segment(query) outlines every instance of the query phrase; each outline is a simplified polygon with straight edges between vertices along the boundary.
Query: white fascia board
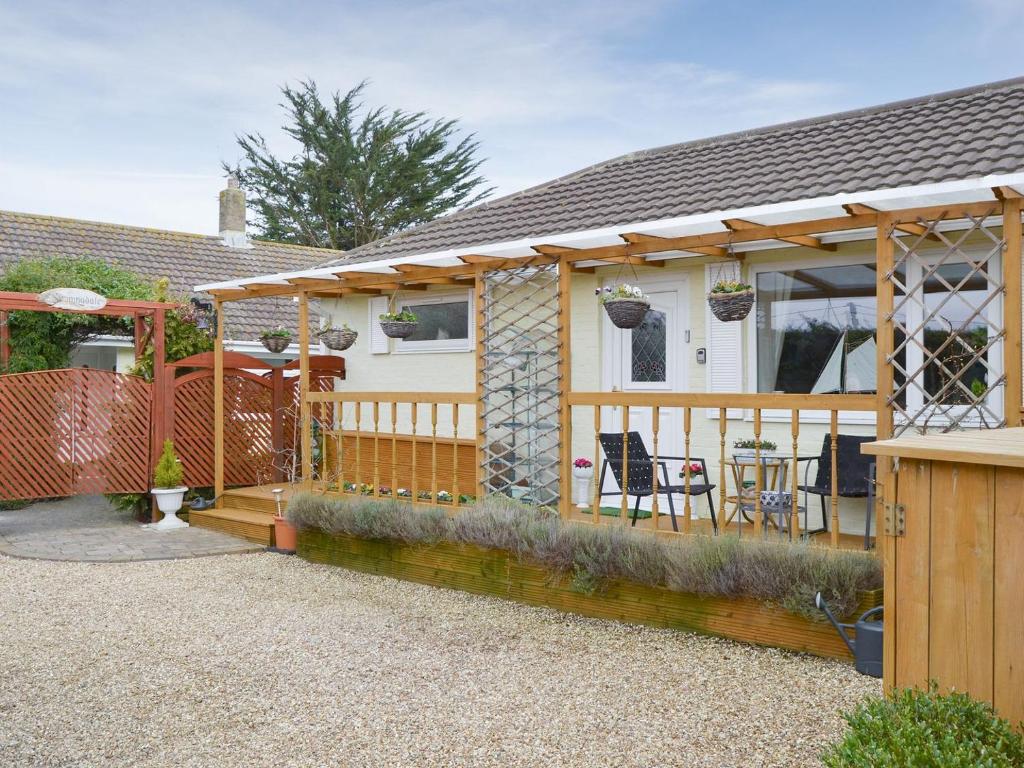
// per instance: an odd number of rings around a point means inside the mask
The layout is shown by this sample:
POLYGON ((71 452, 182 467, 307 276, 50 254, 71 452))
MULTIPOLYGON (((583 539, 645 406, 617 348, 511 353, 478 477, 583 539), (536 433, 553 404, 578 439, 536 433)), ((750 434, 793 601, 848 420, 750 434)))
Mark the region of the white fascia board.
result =
POLYGON ((895 188, 868 190, 670 218, 621 224, 597 229, 537 236, 484 245, 463 247, 394 258, 334 265, 298 271, 198 285, 196 291, 239 289, 250 283, 284 282, 293 278, 313 278, 330 279, 349 271, 381 271, 391 275, 390 266, 406 264, 425 265, 448 260, 457 261, 459 256, 475 254, 512 258, 533 257, 532 245, 546 244, 573 247, 589 247, 621 243, 620 233, 635 232, 663 236, 680 236, 724 232, 723 218, 755 219, 764 224, 781 224, 846 215, 842 205, 860 203, 883 210, 893 210, 977 201, 980 195, 991 195, 991 188, 1002 186, 1024 189, 1024 172, 1019 172, 895 188))

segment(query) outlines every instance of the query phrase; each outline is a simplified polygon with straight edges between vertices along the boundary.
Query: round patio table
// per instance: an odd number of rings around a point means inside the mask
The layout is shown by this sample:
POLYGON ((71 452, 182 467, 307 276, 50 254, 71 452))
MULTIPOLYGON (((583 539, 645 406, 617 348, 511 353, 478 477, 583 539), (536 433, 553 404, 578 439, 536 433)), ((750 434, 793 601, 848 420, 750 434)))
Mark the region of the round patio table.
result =
MULTIPOLYGON (((758 494, 756 488, 756 469, 758 461, 754 454, 733 454, 727 462, 731 467, 737 494, 726 498, 727 503, 733 503, 733 508, 725 522, 725 526, 735 518, 737 522, 740 536, 744 520, 753 525, 755 521, 751 515, 755 513, 758 494), (748 480, 746 474, 748 469, 755 470, 754 480, 748 480)), ((777 452, 761 452, 759 460, 761 465, 762 491, 769 490, 784 492, 792 492, 787 482, 789 467, 791 463, 799 464, 814 459, 819 459, 818 455, 800 455, 784 454, 777 452)), ((764 522, 772 525, 781 532, 789 529, 786 523, 792 507, 788 504, 783 507, 761 503, 761 509, 764 522)), ((798 514, 803 513, 805 508, 798 505, 798 514)))

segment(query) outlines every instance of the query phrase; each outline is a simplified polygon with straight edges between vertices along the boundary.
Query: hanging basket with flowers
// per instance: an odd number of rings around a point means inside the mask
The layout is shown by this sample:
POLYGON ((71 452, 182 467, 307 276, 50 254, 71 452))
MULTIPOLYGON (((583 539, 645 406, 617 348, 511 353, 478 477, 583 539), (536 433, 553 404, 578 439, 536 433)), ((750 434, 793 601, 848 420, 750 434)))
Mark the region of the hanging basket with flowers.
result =
POLYGON ((267 350, 273 353, 278 354, 284 351, 289 345, 292 339, 292 332, 280 326, 278 328, 264 331, 259 338, 262 343, 267 350))
POLYGON ((719 280, 713 286, 707 297, 710 308, 717 319, 723 322, 739 321, 744 319, 750 312, 754 304, 754 292, 751 285, 735 280, 719 280))
POLYGON ((417 330, 419 323, 418 317, 413 313, 407 310, 403 310, 399 312, 390 312, 379 315, 380 326, 383 332, 386 336, 393 338, 406 338, 411 335, 417 330))
POLYGON ((317 332, 317 338, 329 349, 339 351, 345 350, 351 347, 358 337, 358 333, 350 328, 345 324, 340 328, 334 328, 329 322, 326 327, 317 332))
POLYGON ((618 328, 629 329, 639 327, 650 307, 649 301, 639 287, 623 283, 613 286, 606 287, 600 292, 600 301, 613 324, 618 328))

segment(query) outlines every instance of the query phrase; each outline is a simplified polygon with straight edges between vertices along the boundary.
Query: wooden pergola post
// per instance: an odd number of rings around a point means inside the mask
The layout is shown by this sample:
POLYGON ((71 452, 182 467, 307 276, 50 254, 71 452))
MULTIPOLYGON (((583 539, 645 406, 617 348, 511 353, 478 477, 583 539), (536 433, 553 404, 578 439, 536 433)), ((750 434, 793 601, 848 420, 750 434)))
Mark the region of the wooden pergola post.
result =
POLYGON ((223 303, 219 298, 214 299, 214 315, 216 331, 214 345, 214 492, 217 508, 222 506, 221 498, 225 488, 224 457, 225 436, 224 413, 224 332, 223 303))
POLYGON ((1003 222, 1005 249, 1002 265, 1005 290, 1003 306, 1003 326, 1005 334, 1004 353, 1004 368, 1006 379, 1004 391, 1004 417, 1008 427, 1021 426, 1022 394, 1022 324, 1024 317, 1022 310, 1022 226, 1021 219, 1022 201, 1020 197, 1003 200, 1003 222))
POLYGON ((313 477, 312 446, 312 422, 311 405, 309 401, 310 381, 309 328, 309 296, 307 291, 299 291, 298 296, 298 335, 300 350, 300 374, 299 389, 301 424, 301 462, 302 484, 307 488, 312 487, 313 477))
MULTIPOLYGON (((893 392, 894 373, 890 360, 894 343, 893 321, 894 291, 891 275, 894 265, 894 247, 892 239, 893 216, 879 213, 876 231, 876 413, 876 434, 879 441, 892 437, 894 418, 889 399, 893 392)), ((892 458, 878 455, 876 462, 876 481, 878 485, 876 496, 876 550, 882 559, 885 580, 895 579, 895 553, 898 539, 887 534, 885 527, 885 507, 895 503, 896 492, 892 458)), ((895 655, 895 631, 886 631, 884 635, 883 669, 885 678, 891 681, 895 655)), ((889 605, 892 590, 886 590, 884 615, 887 625, 894 620, 895 605, 889 605)))
POLYGON ((560 486, 559 507, 561 518, 569 518, 572 506, 572 415, 569 397, 572 390, 571 371, 571 269, 569 263, 563 259, 558 263, 558 283, 559 323, 558 327, 559 413, 559 451, 560 467, 559 480, 560 486))
POLYGON ((475 466, 476 480, 475 495, 478 500, 482 500, 485 494, 484 480, 486 467, 484 440, 485 436, 484 401, 485 390, 484 381, 486 369, 485 354, 485 345, 486 317, 484 304, 485 298, 484 269, 483 265, 477 265, 474 276, 475 339, 475 385, 476 389, 475 450, 475 466))

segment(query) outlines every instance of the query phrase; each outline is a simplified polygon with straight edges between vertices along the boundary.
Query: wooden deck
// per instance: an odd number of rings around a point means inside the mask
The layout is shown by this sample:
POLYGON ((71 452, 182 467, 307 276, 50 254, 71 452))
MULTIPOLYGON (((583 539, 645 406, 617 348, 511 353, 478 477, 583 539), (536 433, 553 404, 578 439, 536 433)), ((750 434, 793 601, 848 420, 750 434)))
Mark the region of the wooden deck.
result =
MULTIPOLYGON (((222 508, 190 512, 189 519, 192 524, 231 534, 267 546, 274 546, 274 525, 275 503, 272 489, 284 488, 283 505, 284 509, 293 494, 301 492, 300 485, 274 484, 228 490, 222 498, 222 508)), ((849 550, 863 550, 863 535, 840 533, 839 548, 849 550)), ((711 520, 702 518, 696 518, 691 521, 691 533, 701 535, 712 535, 711 520)), ((728 535, 752 536, 754 527, 747 523, 740 530, 735 523, 731 523, 722 531, 728 535)), ((668 537, 677 535, 671 529, 671 521, 666 515, 660 515, 658 535, 668 537)), ((589 510, 574 509, 569 518, 573 522, 594 523, 589 510)), ((827 532, 811 536, 812 542, 828 547, 830 539, 827 532)), ((650 531, 653 527, 650 519, 638 519, 636 529, 650 531)), ((614 525, 620 524, 620 517, 600 516, 601 524, 614 525)), ((452 514, 462 507, 446 507, 452 514)), ((368 498, 347 494, 344 498, 368 498)), ((681 530, 683 525, 682 517, 677 515, 681 530)), ((327 493, 331 496, 340 497, 338 493, 327 493)))

